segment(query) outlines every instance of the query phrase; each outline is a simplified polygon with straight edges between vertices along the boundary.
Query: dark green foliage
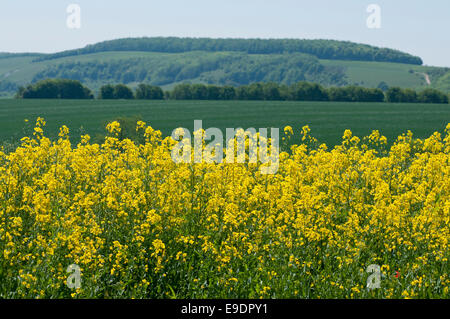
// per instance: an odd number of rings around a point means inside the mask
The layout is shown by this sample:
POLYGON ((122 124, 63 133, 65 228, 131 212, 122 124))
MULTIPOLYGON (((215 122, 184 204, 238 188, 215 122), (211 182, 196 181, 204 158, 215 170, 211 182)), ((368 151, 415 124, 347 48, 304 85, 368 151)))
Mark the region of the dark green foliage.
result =
POLYGON ((155 38, 128 38, 102 42, 94 45, 90 45, 82 49, 66 51, 42 56, 37 58, 36 61, 40 61, 64 57, 101 52, 114 51, 137 51, 154 52, 175 53, 197 51, 219 52, 217 51, 242 52, 253 54, 270 54, 293 53, 303 53, 310 54, 322 59, 352 60, 363 61, 395 62, 422 65, 422 60, 418 57, 396 50, 376 47, 344 41, 326 40, 277 39, 222 39, 200 38, 153 37, 155 38))
POLYGON ((236 95, 236 91, 234 87, 230 86, 223 86, 225 87, 220 87, 220 92, 219 99, 222 100, 231 100, 235 99, 236 95))
POLYGON ((334 87, 328 89, 328 101, 345 102, 383 102, 385 97, 383 92, 381 89, 365 88, 357 86, 350 86, 346 87, 334 87))
MULTIPOLYGON (((390 88, 384 93, 380 88, 366 88, 358 86, 334 87, 326 88, 316 83, 301 81, 289 86, 272 82, 259 82, 236 87, 228 86, 207 85, 198 83, 194 84, 185 83, 177 85, 170 91, 165 92, 159 87, 141 83, 136 90, 136 97, 130 88, 124 84, 110 85, 105 85, 100 88, 99 99, 138 99, 160 100, 164 99, 185 100, 243 100, 294 101, 322 101, 345 102, 376 102, 403 103, 449 103, 449 99, 446 94, 434 89, 427 89, 418 93, 411 89, 404 89, 397 87, 390 88)), ((43 80, 33 85, 19 88, 16 97, 21 98, 64 98, 68 99, 93 98, 91 91, 77 81, 65 80, 43 80)))
POLYGON ((191 84, 183 83, 185 84, 180 84, 174 87, 173 91, 167 92, 166 98, 170 99, 181 100, 191 100, 195 99, 202 100, 231 100, 238 99, 238 96, 236 94, 237 89, 231 86, 221 86, 223 87, 212 85, 195 84, 191 84))
POLYGON ((114 91, 114 97, 117 99, 132 99, 134 98, 134 94, 132 90, 130 88, 123 84, 119 84, 115 86, 114 91))
POLYGON ((149 85, 145 84, 139 84, 138 88, 136 90, 136 94, 135 92, 136 99, 142 99, 157 100, 164 99, 164 94, 163 90, 159 87, 149 85))
POLYGON ((411 89, 403 89, 398 87, 394 87, 389 89, 386 93, 386 101, 392 103, 444 103, 442 104, 449 103, 448 95, 437 90, 429 88, 422 91, 418 93, 411 89))
POLYGON ((204 100, 208 99, 208 90, 205 85, 199 84, 193 84, 191 87, 191 98, 194 100, 204 100))
POLYGON ((91 90, 84 86, 78 81, 74 80, 60 79, 46 79, 38 82, 34 84, 31 84, 26 87, 20 87, 16 95, 16 98, 22 98, 27 99, 31 98, 36 99, 92 99, 93 97, 91 90))
POLYGON ((390 87, 386 93, 386 101, 390 103, 398 103, 403 102, 404 98, 403 90, 401 88, 397 87, 390 87))
POLYGON ((169 98, 177 100, 225 100, 229 99, 244 100, 270 100, 274 101, 279 100, 304 101, 335 101, 358 102, 384 102, 384 93, 379 89, 375 89, 353 86, 333 88, 327 89, 316 83, 300 82, 288 86, 270 82, 268 83, 255 83, 234 88, 229 86, 221 87, 199 84, 181 84, 176 86, 168 95, 169 98))
POLYGON ((300 82, 293 85, 289 88, 289 99, 299 101, 324 101, 328 100, 328 96, 326 90, 321 86, 315 83, 300 82))
POLYGON ((263 85, 263 94, 265 98, 265 100, 273 100, 271 101, 282 100, 286 96, 287 88, 286 86, 281 86, 275 83, 271 82, 263 85))
POLYGON ((180 84, 175 87, 170 94, 170 98, 172 99, 179 100, 191 100, 192 98, 192 94, 191 85, 189 84, 180 84))
POLYGON ((110 84, 109 84, 101 87, 100 90, 99 99, 114 99, 114 86, 110 84))
POLYGON ((132 90, 130 88, 123 84, 119 84, 115 85, 107 84, 109 85, 102 86, 100 89, 99 99, 134 99, 134 94, 132 90))
POLYGON ((242 100, 264 100, 265 98, 263 89, 264 85, 260 83, 254 83, 250 85, 238 87, 236 91, 236 95, 237 99, 242 100))
POLYGON ((217 86, 213 85, 210 85, 206 87, 207 93, 206 91, 207 97, 207 99, 212 100, 217 100, 222 99, 221 96, 221 88, 217 86))
POLYGON ((402 90, 402 101, 400 102, 407 103, 417 103, 419 102, 418 97, 418 95, 416 91, 412 89, 407 88, 402 90))
POLYGON ((418 102, 423 103, 443 103, 441 104, 449 103, 449 99, 448 95, 434 89, 426 89, 420 92, 419 92, 417 96, 418 102))

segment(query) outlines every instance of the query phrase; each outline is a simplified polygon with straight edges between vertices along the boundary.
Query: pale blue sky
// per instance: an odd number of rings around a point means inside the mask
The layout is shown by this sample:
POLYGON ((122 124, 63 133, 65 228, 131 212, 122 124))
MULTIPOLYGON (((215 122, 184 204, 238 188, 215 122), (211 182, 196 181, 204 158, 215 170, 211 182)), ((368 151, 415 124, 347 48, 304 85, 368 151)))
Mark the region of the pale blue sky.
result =
POLYGON ((399 49, 422 57, 427 65, 450 66, 450 0, 444 0, 258 0, 129 0, 125 1, 107 0, 0 0, 0 52, 53 52, 81 47, 101 41, 123 37, 154 36, 269 38, 318 38, 346 40, 399 49), (82 29, 67 29, 66 24, 67 15, 66 9, 70 3, 80 4, 82 29), (367 29, 366 20, 369 15, 366 11, 367 6, 373 3, 381 6, 381 29, 367 29))

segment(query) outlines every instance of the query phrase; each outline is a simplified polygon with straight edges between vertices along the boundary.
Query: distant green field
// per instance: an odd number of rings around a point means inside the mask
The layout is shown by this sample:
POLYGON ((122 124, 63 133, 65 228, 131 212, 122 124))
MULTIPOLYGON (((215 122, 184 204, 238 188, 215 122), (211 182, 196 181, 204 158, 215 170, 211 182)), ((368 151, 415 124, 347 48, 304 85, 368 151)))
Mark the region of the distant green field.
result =
POLYGON ((377 62, 353 61, 321 60, 321 63, 327 66, 340 66, 345 68, 345 72, 350 82, 353 83, 368 87, 377 87, 380 82, 384 82, 391 86, 397 86, 417 89, 422 88, 427 86, 426 80, 422 74, 428 72, 428 68, 423 66, 410 65, 406 64, 377 62))
POLYGON ((377 129, 391 141, 399 135, 411 129, 416 137, 424 138, 436 131, 442 132, 450 119, 450 105, 415 104, 361 103, 242 101, 154 101, 56 100, 0 100, 0 137, 2 144, 16 142, 27 133, 32 129, 26 128, 25 119, 29 120, 32 126, 39 115, 47 120, 46 136, 55 137, 61 125, 67 125, 71 130, 72 142, 78 142, 80 134, 88 134, 92 136, 105 133, 105 124, 119 117, 139 117, 155 128, 161 130, 164 135, 170 135, 173 129, 184 126, 192 131, 194 119, 203 120, 203 128, 218 127, 225 132, 225 128, 252 127, 256 128, 277 127, 281 129, 290 124, 298 132, 302 126, 308 124, 316 138, 330 146, 340 143, 344 129, 351 129, 355 135, 362 136, 369 134, 372 130, 377 129))

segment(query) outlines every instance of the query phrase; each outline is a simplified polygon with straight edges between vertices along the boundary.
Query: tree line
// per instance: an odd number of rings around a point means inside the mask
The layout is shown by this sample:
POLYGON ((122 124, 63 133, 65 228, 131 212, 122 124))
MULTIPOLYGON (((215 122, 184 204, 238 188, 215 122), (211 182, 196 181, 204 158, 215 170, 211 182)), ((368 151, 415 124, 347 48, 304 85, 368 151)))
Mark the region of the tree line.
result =
POLYGON ((303 101, 323 101, 346 102, 378 102, 401 103, 449 103, 449 96, 446 94, 435 89, 428 88, 418 92, 412 89, 405 89, 397 87, 388 88, 385 93, 381 88, 366 88, 358 86, 353 86, 333 87, 325 88, 319 84, 302 81, 289 86, 275 83, 255 83, 238 87, 228 86, 221 86, 198 84, 182 84, 175 86, 172 91, 167 92, 166 97, 170 99, 181 100, 258 100, 303 101))
POLYGON ((241 39, 237 38, 231 39, 160 37, 144 37, 142 38, 127 38, 101 42, 93 45, 89 45, 81 49, 65 51, 53 54, 49 54, 38 57, 34 60, 41 61, 64 57, 111 51, 138 51, 151 52, 174 53, 197 51, 220 52, 243 52, 253 54, 307 53, 323 59, 392 62, 422 65, 422 58, 396 50, 355 43, 346 41, 326 40, 288 39, 241 39))
POLYGON ((25 87, 19 87, 15 97, 17 98, 30 99, 93 99, 94 95, 90 89, 83 85, 79 81, 66 79, 46 79, 33 84, 31 84, 25 87))
POLYGON ((164 94, 163 90, 159 87, 146 84, 139 84, 135 92, 130 88, 124 84, 120 84, 114 85, 109 84, 101 87, 100 92, 98 98, 101 99, 140 99, 159 100, 164 99, 164 94))
MULTIPOLYGON (((325 101, 348 102, 379 102, 402 103, 449 103, 449 96, 437 90, 429 88, 418 92, 414 90, 395 87, 388 88, 385 93, 381 88, 366 88, 358 86, 331 87, 327 88, 319 84, 302 81, 290 85, 280 84, 272 82, 264 83, 255 83, 236 87, 185 83, 176 85, 172 90, 165 91, 160 87, 142 83, 134 90, 125 84, 105 85, 100 88, 97 99, 137 99, 160 100, 164 99, 183 100, 261 100, 284 101, 325 101)), ((78 81, 74 80, 46 79, 19 89, 15 98, 50 98, 73 99, 90 99, 94 98, 93 92, 78 81)))
POLYGON ((449 103, 449 96, 446 94, 438 90, 429 88, 423 90, 419 92, 411 89, 404 89, 396 87, 388 89, 386 93, 386 101, 392 103, 449 103))

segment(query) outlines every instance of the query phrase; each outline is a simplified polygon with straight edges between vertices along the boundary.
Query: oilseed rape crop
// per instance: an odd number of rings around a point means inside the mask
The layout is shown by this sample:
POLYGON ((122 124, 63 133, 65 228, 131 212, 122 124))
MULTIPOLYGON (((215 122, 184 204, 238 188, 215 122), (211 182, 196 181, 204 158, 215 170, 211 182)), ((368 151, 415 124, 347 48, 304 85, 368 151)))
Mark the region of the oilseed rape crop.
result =
POLYGON ((448 298, 449 277, 448 270, 450 223, 450 123, 443 134, 435 133, 427 139, 416 139, 411 132, 404 133, 389 147, 385 138, 377 131, 361 139, 345 131, 341 145, 329 149, 312 138, 308 127, 294 130, 290 126, 284 129, 284 146, 279 155, 279 166, 276 174, 261 174, 258 163, 175 163, 170 156, 175 141, 139 121, 136 130, 142 134, 143 143, 118 138, 121 127, 116 121, 108 125, 109 135, 101 145, 92 142, 86 134, 76 146, 70 144, 68 127, 61 127, 58 140, 52 141, 44 136, 45 121, 39 117, 33 136, 23 138, 20 146, 11 152, 0 152, 0 298, 448 298), (371 265, 379 265, 379 288, 367 289, 370 273, 365 270, 371 265), (80 285, 74 288, 67 284, 70 264, 79 267, 80 285), (289 146, 288 140, 294 134, 301 134, 302 144, 289 146))

